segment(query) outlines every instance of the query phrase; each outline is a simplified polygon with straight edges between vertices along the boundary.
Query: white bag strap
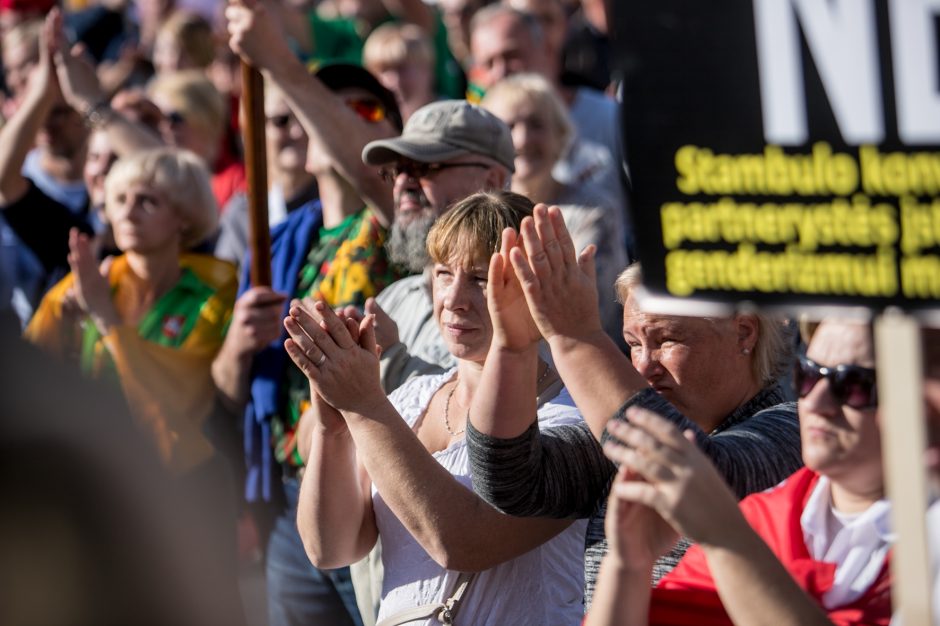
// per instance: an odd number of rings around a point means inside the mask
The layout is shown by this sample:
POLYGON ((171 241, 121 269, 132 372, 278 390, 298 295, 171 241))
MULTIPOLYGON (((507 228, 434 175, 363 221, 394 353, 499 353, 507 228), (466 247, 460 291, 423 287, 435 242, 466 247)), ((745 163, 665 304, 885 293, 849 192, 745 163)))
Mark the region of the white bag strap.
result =
POLYGON ((477 573, 460 573, 456 581, 453 594, 443 602, 424 605, 403 611, 379 621, 375 626, 400 626, 410 622, 435 618, 442 624, 450 626, 454 624, 461 602, 477 573))

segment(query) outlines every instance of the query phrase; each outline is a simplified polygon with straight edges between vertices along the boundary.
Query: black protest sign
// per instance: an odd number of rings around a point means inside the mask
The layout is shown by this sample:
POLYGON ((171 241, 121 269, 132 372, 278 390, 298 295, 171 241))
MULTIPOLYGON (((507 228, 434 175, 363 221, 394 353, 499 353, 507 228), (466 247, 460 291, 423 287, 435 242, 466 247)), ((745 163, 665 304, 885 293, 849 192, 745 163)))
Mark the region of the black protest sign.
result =
POLYGON ((661 0, 657 2, 612 3, 612 39, 624 81, 623 129, 633 185, 634 229, 646 287, 653 294, 729 303, 900 306, 908 310, 936 308, 940 300, 940 76, 938 65, 939 5, 929 0, 727 0, 717 3, 694 0, 661 0))

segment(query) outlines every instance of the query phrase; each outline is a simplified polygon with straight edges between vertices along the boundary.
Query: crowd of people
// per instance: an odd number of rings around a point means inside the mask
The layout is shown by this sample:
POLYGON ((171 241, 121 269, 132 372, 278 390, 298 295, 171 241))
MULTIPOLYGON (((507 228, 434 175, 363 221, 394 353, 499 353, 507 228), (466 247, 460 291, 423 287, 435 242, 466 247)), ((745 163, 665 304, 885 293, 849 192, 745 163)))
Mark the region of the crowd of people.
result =
MULTIPOLYGON (((664 315, 645 308, 629 217, 626 171, 603 0, 142 0, 0 2, 4 94, 0 107, 0 332, 13 349, 3 362, 8 410, 56 443, 25 454, 27 438, 3 427, 3 484, 14 485, 12 459, 55 458, 13 492, 13 503, 35 506, 24 484, 59 493, 45 477, 63 463, 123 448, 97 477, 119 473, 122 488, 100 489, 103 504, 131 496, 126 481, 139 480, 141 503, 130 529, 143 542, 166 542, 162 555, 150 545, 139 556, 173 584, 148 588, 147 564, 113 558, 105 567, 59 525, 27 524, 0 513, 0 528, 17 529, 26 547, 57 531, 49 548, 75 557, 58 565, 41 547, 28 554, 0 532, 0 546, 16 557, 0 567, 0 580, 26 570, 24 586, 55 569, 65 606, 29 623, 128 623, 132 605, 106 598, 100 607, 80 598, 92 584, 130 590, 127 597, 150 609, 141 623, 245 623, 238 597, 239 561, 261 555, 269 626, 402 624, 892 624, 890 501, 886 500, 872 331, 866 320, 828 318, 819 324, 749 311, 723 317, 664 315), (240 60, 261 70, 270 250, 253 250, 239 108, 242 95, 240 60), (67 426, 44 416, 57 384, 36 385, 45 357, 62 373, 60 402, 88 424, 67 426), (255 255, 271 259, 271 285, 252 285, 249 268, 255 255), (141 511, 190 511, 164 529, 141 511), (195 573, 210 581, 201 591, 185 584, 195 573)), ((940 497, 940 335, 923 330, 927 451, 931 496, 940 497)), ((85 467, 63 482, 70 496, 36 509, 88 531, 87 515, 70 503, 93 485, 85 467)), ((28 596, 0 590, 0 623, 30 614, 28 596)), ((928 527, 940 535, 940 504, 929 509, 928 527)), ((933 573, 940 564, 940 543, 935 535, 933 573)), ((114 541, 107 554, 133 549, 114 541)), ((940 604, 940 584, 933 582, 933 603, 940 604)))

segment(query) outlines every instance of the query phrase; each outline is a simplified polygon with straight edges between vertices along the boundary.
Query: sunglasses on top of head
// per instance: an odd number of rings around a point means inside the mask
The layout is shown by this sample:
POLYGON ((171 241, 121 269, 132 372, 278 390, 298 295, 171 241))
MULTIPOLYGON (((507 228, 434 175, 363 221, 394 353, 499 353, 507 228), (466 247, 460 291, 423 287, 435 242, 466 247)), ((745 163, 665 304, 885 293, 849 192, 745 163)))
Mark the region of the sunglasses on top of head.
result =
POLYGON ((376 123, 386 119, 386 110, 383 104, 377 100, 366 98, 348 98, 344 100, 346 105, 362 119, 371 123, 376 123))
POLYGON ((876 373, 874 369, 855 365, 843 364, 832 367, 821 366, 804 356, 800 356, 794 372, 794 380, 797 393, 800 398, 807 396, 823 378, 829 381, 829 391, 839 403, 856 409, 865 409, 877 407, 877 394, 876 373))

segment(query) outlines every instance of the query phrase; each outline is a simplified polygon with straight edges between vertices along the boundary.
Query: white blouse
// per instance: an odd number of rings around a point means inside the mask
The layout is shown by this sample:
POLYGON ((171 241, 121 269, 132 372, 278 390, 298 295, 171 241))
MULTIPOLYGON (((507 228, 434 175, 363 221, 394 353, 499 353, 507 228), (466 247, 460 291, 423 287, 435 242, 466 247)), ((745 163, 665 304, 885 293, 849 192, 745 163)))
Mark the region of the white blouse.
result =
MULTIPOLYGON (((586 520, 578 520, 551 540, 516 558, 477 574, 461 604, 459 621, 477 626, 501 626, 509 624, 579 625, 583 617, 583 562, 586 520)), ((450 596, 459 573, 444 569, 431 558, 390 510, 373 484, 372 491, 375 514, 382 545, 384 576, 379 620, 418 606, 439 602, 450 596)), ((435 391, 454 377, 454 369, 440 375, 413 378, 391 393, 390 400, 408 424, 413 427, 428 405, 435 391)), ((569 394, 565 389, 538 410, 538 422, 541 429, 580 422, 582 418, 569 394)), ((462 438, 446 449, 433 454, 434 458, 468 489, 472 489, 466 443, 462 438)))

